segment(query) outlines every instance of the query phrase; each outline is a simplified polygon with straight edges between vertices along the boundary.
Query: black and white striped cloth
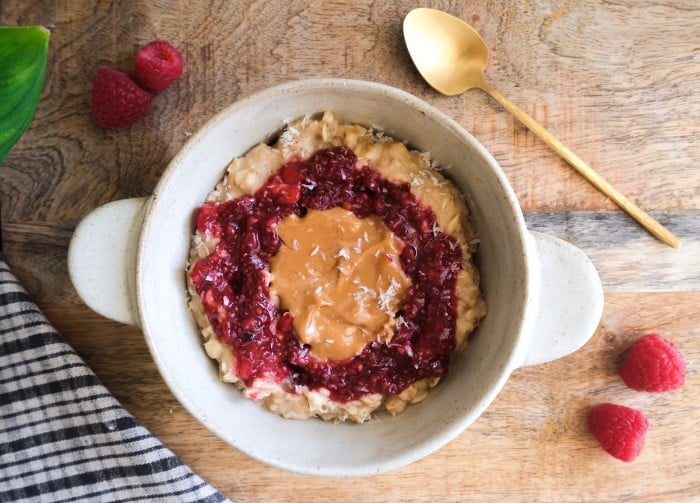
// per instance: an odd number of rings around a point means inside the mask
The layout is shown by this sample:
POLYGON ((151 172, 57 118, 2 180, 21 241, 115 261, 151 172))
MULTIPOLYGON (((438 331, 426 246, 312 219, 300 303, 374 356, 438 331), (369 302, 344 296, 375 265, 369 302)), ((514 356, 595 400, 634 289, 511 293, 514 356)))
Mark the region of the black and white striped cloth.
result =
POLYGON ((193 472, 123 409, 90 369, 51 326, 11 272, 0 253, 0 501, 122 502, 143 501, 214 502, 229 501, 193 472))

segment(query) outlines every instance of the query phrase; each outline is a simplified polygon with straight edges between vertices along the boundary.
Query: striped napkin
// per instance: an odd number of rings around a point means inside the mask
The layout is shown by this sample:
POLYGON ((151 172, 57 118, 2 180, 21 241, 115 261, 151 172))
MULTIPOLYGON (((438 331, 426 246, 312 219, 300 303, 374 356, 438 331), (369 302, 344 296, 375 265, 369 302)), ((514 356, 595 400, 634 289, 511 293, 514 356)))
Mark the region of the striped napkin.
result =
POLYGON ((193 472, 159 441, 126 412, 90 369, 50 325, 11 272, 0 253, 0 501, 125 502, 139 501, 218 502, 228 500, 193 472))

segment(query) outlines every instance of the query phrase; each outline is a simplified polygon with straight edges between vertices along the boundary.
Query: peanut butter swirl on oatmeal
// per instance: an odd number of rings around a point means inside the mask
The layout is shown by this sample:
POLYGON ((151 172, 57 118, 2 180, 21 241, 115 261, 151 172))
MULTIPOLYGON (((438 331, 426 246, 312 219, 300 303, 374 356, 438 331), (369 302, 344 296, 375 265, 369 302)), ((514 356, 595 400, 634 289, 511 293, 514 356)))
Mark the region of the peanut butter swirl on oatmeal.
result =
POLYGON ((376 215, 372 215, 360 220, 352 212, 339 208, 333 208, 325 211, 311 210, 302 218, 292 214, 279 223, 277 229, 283 244, 270 262, 271 292, 279 297, 281 307, 294 315, 294 326, 300 340, 311 346, 311 351, 321 358, 340 360, 355 356, 372 340, 390 340, 397 311, 411 282, 400 267, 400 255, 403 244, 376 215))
POLYGON ((262 143, 231 163, 225 176, 198 211, 188 271, 189 306, 202 330, 207 353, 218 361, 222 381, 234 383, 245 395, 283 417, 301 419, 316 416, 326 420, 366 421, 380 407, 395 415, 403 411, 407 404, 420 402, 447 372, 454 350, 465 347, 467 338, 487 311, 479 290, 479 275, 470 258, 479 242, 468 220, 469 212, 459 191, 431 165, 429 154, 411 151, 403 144, 358 125, 340 123, 328 112, 318 121, 307 117, 291 122, 273 147, 262 143))

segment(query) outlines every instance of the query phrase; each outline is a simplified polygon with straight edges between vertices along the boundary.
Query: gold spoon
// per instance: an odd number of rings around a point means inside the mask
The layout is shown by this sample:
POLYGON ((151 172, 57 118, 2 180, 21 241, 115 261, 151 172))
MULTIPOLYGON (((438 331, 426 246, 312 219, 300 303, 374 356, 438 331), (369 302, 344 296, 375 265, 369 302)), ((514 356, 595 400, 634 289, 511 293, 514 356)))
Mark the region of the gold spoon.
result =
POLYGON ((679 239, 650 216, 619 192, 581 159, 531 117, 484 81, 483 73, 488 59, 488 49, 478 33, 469 25, 460 19, 441 11, 425 8, 417 8, 408 13, 403 24, 403 32, 408 51, 416 67, 425 80, 437 91, 446 95, 456 95, 473 88, 479 88, 486 92, 555 151, 595 187, 618 205, 658 239, 674 248, 681 246, 679 239))

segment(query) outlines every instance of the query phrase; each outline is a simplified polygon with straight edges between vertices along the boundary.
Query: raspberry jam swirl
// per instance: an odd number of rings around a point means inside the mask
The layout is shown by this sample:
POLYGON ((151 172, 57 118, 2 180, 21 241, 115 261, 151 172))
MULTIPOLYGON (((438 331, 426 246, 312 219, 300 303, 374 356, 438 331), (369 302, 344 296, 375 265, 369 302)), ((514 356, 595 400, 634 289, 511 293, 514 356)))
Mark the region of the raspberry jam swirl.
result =
POLYGON ((199 208, 196 217, 197 231, 219 240, 213 252, 194 264, 190 276, 213 330, 220 342, 230 347, 235 357, 237 377, 248 387, 258 378, 286 384, 291 391, 297 386, 307 386, 310 390, 327 389, 333 401, 348 402, 375 393, 396 395, 420 379, 444 376, 448 370, 450 356, 456 347, 457 297, 455 290, 458 275, 462 269, 462 249, 457 240, 441 231, 431 208, 420 202, 410 191, 410 184, 389 182, 373 169, 359 162, 353 151, 345 147, 318 150, 307 160, 292 160, 271 176, 254 195, 240 197, 221 204, 208 203, 199 208), (387 341, 371 341, 355 356, 341 360, 320 359, 296 336, 291 313, 284 311, 270 299, 268 265, 283 244, 275 227, 282 219, 292 214, 303 217, 308 210, 326 210, 337 207, 350 211, 360 219, 375 214, 404 243, 400 256, 402 269, 411 282, 396 317, 393 336, 387 341))

